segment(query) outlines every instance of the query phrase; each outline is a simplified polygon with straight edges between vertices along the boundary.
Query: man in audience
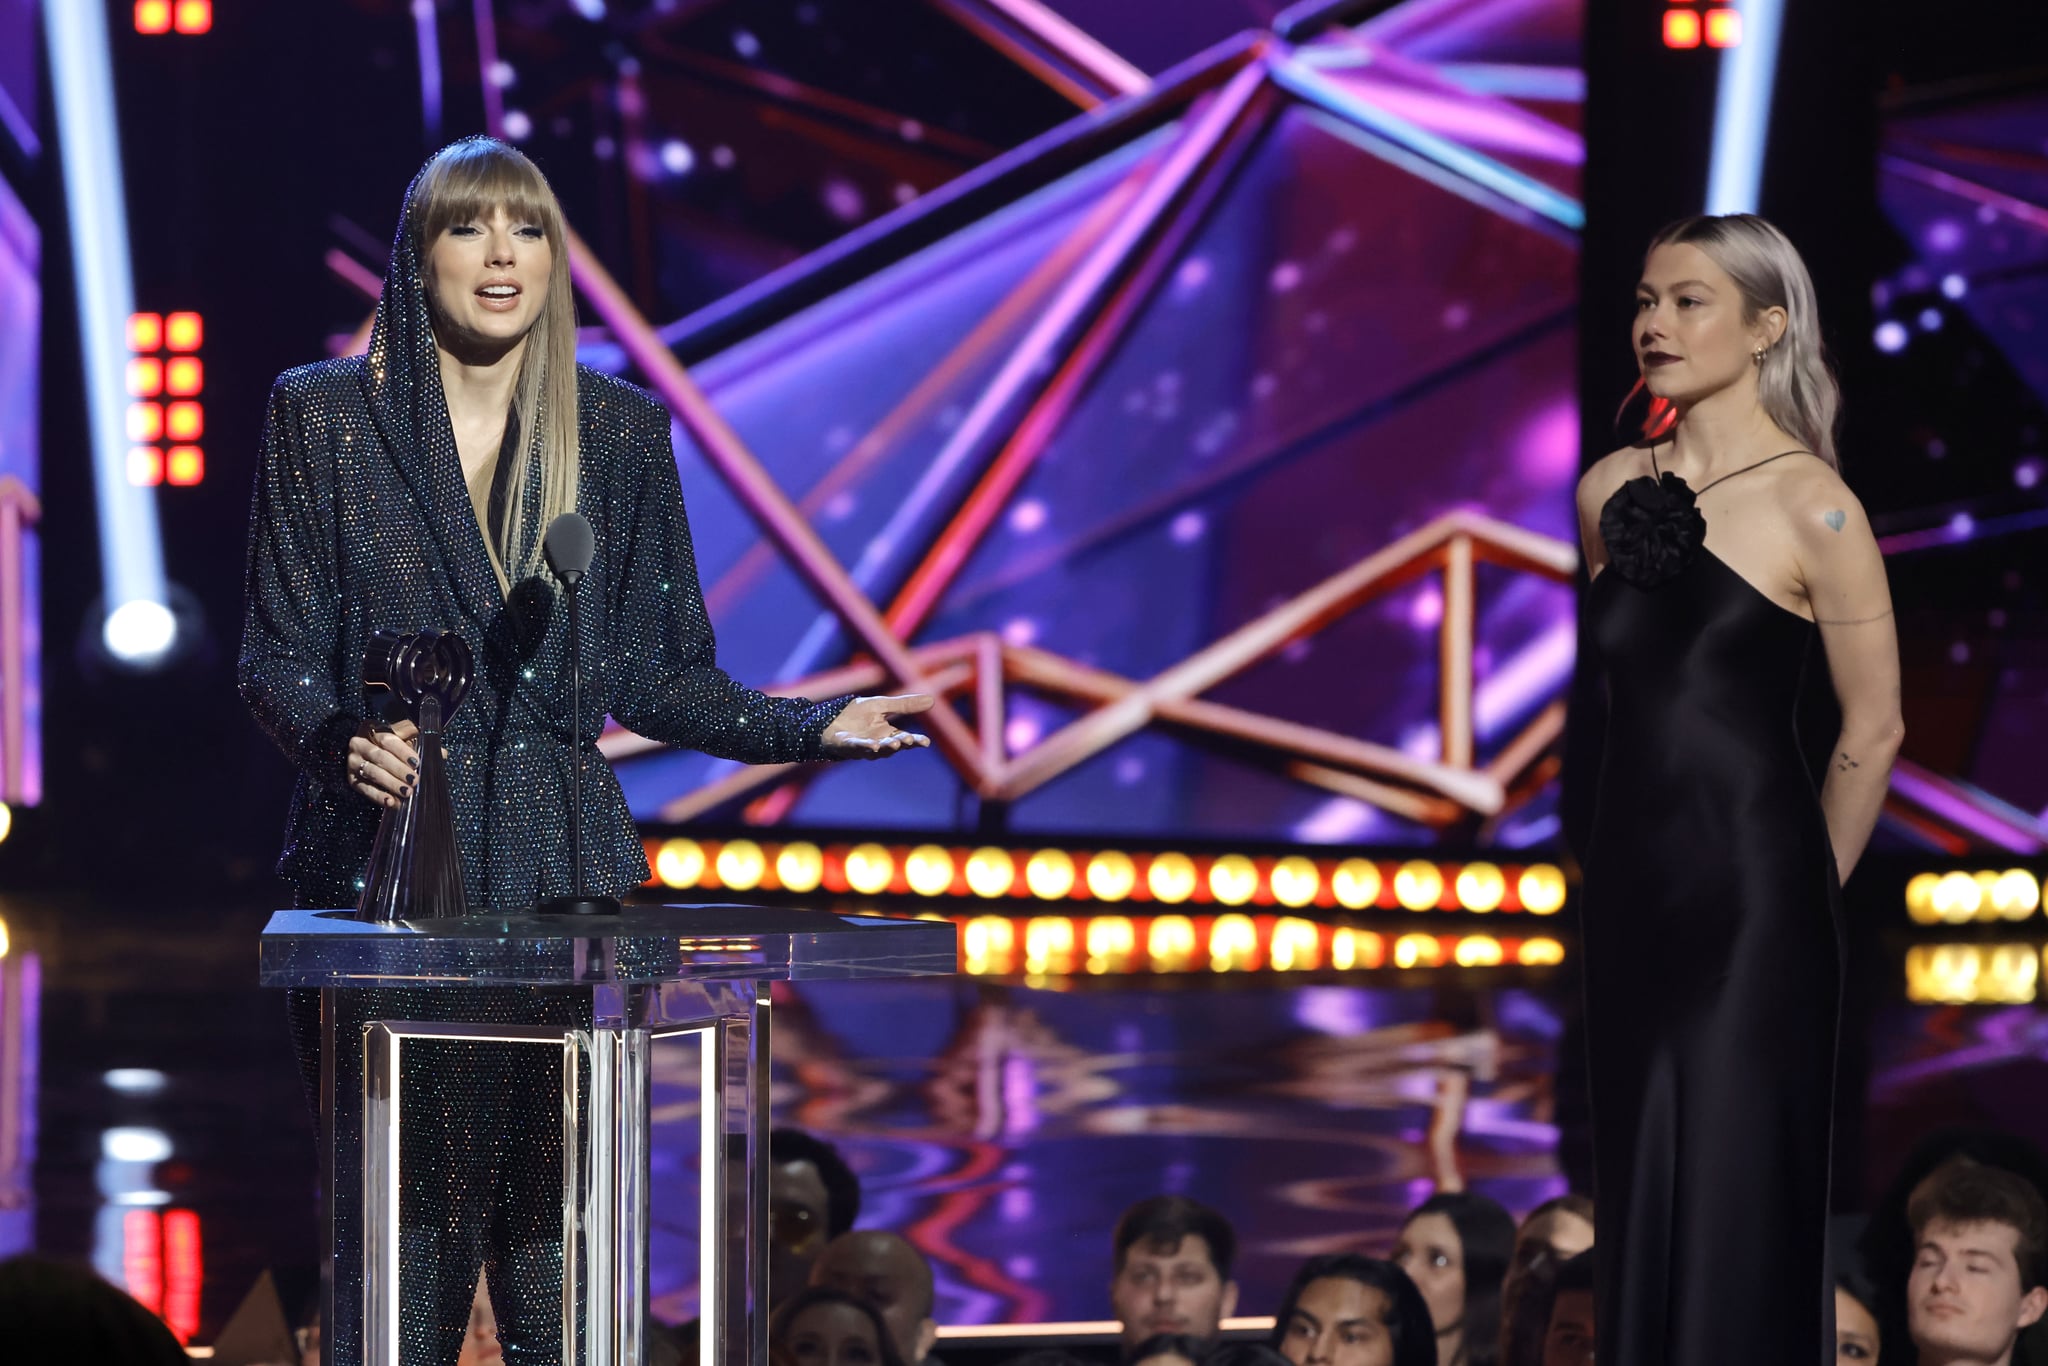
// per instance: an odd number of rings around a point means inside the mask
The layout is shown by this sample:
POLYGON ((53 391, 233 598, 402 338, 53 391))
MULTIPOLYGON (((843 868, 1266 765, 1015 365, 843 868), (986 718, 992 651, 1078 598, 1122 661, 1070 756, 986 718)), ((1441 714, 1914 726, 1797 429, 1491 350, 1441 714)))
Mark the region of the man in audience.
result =
POLYGON ((917 1366, 932 1362, 931 1352, 938 1336, 934 1319, 934 1278, 928 1262, 908 1240, 893 1232, 864 1230, 841 1234, 828 1245, 812 1267, 810 1285, 837 1290, 868 1303, 879 1313, 906 1364, 917 1366))
POLYGON ((800 1130, 774 1129, 770 1137, 769 1202, 769 1294, 771 1307, 778 1307, 808 1287, 813 1266, 828 1242, 850 1230, 858 1216, 862 1193, 856 1176, 834 1147, 800 1130))
POLYGON ((1559 1264, 1552 1280, 1550 1313, 1543 1346, 1542 1366, 1594 1366, 1596 1359, 1596 1335, 1593 1264, 1590 1253, 1581 1253, 1559 1264))
POLYGON ((2019 1333, 2048 1312, 2048 1206, 2031 1183, 2005 1170, 1958 1156, 1941 1165, 1914 1193, 1906 1210, 1917 1250, 1907 1289, 1909 1331, 1922 1366, 2009 1366, 2019 1333))
POLYGON ((1239 1288, 1231 1278, 1236 1239, 1230 1223, 1213 1209, 1181 1196, 1159 1196, 1141 1202, 1127 1210, 1116 1226, 1111 1301, 1122 1326, 1122 1350, 1127 1354, 1155 1334, 1179 1334, 1212 1345, 1219 1337, 1221 1321, 1235 1311, 1239 1288))

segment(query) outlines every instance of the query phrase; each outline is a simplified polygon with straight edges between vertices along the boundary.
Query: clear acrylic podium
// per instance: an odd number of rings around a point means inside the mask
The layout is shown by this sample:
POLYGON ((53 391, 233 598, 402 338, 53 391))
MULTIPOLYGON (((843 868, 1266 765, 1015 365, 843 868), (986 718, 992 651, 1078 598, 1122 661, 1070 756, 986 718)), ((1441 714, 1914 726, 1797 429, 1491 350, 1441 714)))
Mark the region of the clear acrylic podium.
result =
MULTIPOLYGON (((366 924, 349 911, 280 911, 271 918, 260 943, 263 986, 320 990, 324 1219, 332 1261, 324 1316, 328 1366, 421 1366, 421 1315, 434 1313, 441 1275, 461 1276, 465 1305, 476 1271, 445 1263, 489 1202, 475 1191, 495 1180, 506 1205, 536 1197, 539 1252, 505 1280, 549 1296, 560 1279, 560 1357, 563 1366, 639 1366, 648 1359, 650 1061, 663 1049, 690 1059, 698 1085, 700 1366, 754 1366, 767 1361, 765 1303, 770 982, 950 974, 957 969, 953 924, 766 906, 630 906, 618 917, 567 918, 479 913, 457 919, 366 924)), ((492 1213, 492 1231, 517 1220, 492 1213)))

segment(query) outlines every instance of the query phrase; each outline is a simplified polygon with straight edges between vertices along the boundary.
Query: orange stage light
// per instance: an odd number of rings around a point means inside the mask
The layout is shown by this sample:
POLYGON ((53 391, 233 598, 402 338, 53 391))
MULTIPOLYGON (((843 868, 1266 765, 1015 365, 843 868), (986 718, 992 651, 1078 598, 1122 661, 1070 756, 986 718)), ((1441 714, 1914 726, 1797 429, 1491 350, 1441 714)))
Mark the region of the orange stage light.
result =
POLYGON ((211 0, 178 0, 175 13, 175 27, 179 33, 191 35, 209 32, 212 22, 212 9, 211 0))
POLYGON ((195 351, 201 346, 203 339, 203 321, 200 313, 188 311, 171 313, 164 321, 165 343, 169 350, 182 352, 195 351))
POLYGON ((1700 16, 1691 10, 1671 9, 1665 12, 1663 28, 1664 43, 1667 47, 1677 49, 1694 48, 1700 46, 1702 33, 1700 16))
POLYGON ((1740 45, 1742 36, 1741 14, 1738 10, 1725 8, 1708 11, 1705 21, 1705 40, 1708 46, 1716 48, 1732 48, 1740 45))
POLYGON ((166 429, 172 441, 191 442, 200 438, 204 431, 203 405, 196 401, 185 400, 171 403, 166 411, 166 429))
POLYGON ((127 387, 131 395, 140 398, 150 398, 162 393, 165 381, 165 372, 161 361, 152 357, 139 357, 129 360, 127 368, 127 387))
POLYGON ((137 402, 129 404, 127 420, 127 435, 130 442, 147 443, 160 440, 163 434, 164 412, 162 405, 154 402, 137 402))
POLYGON ((181 355, 173 358, 163 368, 163 382, 171 395, 187 397, 200 393, 204 384, 203 364, 198 357, 181 355))
POLYGON ((128 325, 128 340, 131 351, 144 354, 158 349, 163 345, 164 321, 161 315, 156 313, 138 312, 131 315, 128 325))
POLYGON ((170 31, 172 19, 172 6, 169 0, 137 0, 134 9, 134 27, 137 32, 143 34, 161 34, 170 31))
POLYGON ((134 446, 129 450, 127 462, 127 477, 131 485, 148 487, 162 484, 164 476, 164 454, 161 448, 153 446, 134 446))
POLYGON ((164 481, 172 485, 183 486, 197 485, 203 481, 204 473, 203 451, 200 447, 192 445, 180 445, 171 447, 167 454, 164 470, 164 481))
POLYGON ((192 1210, 176 1209, 165 1212, 162 1219, 163 1249, 163 1319, 182 1345, 188 1343, 199 1329, 201 1294, 204 1268, 199 1216, 192 1210))

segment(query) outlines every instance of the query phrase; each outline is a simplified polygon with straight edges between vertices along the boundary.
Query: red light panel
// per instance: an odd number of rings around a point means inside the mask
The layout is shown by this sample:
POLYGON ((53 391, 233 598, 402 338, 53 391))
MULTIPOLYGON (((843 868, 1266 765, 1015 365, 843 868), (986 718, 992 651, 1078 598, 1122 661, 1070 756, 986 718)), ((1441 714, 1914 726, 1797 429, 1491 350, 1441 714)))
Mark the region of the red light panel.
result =
POLYGON ((152 1313, 161 1313, 163 1289, 160 1218, 153 1209, 130 1209, 123 1217, 122 1259, 123 1279, 127 1292, 152 1313))
POLYGON ((1725 8, 1708 11, 1705 21, 1705 40, 1708 46, 1718 48, 1732 48, 1740 45, 1742 34, 1741 14, 1738 10, 1725 8))
POLYGON ((203 1257, 199 1216, 191 1210, 169 1210, 162 1218, 163 1300, 161 1314, 181 1344, 189 1343, 199 1327, 201 1289, 203 1278, 203 1257))
POLYGON ((130 485, 149 487, 156 486, 163 482, 165 461, 162 449, 154 446, 134 446, 129 450, 127 462, 127 475, 130 485))
POLYGON ((131 396, 142 398, 154 397, 162 392, 165 382, 164 367, 160 361, 152 357, 142 357, 129 360, 127 371, 127 387, 131 396))
POLYGON ((161 34, 170 31, 173 14, 171 0, 137 0, 134 9, 134 27, 137 32, 143 34, 161 34))
POLYGON ((164 322, 162 315, 155 313, 131 313, 128 326, 128 340, 131 351, 139 353, 153 352, 163 346, 164 322))
POLYGON ((1665 45, 1670 48, 1679 49, 1699 47, 1702 39, 1701 17, 1693 11, 1680 9, 1670 9, 1665 12, 1663 31, 1665 45))
POLYGON ((156 442, 162 438, 164 425, 164 410, 162 405, 154 402, 136 402, 129 405, 127 424, 127 435, 130 442, 145 443, 156 442))
POLYGON ((192 445, 180 445, 169 448, 164 469, 164 482, 177 486, 190 486, 202 483, 204 476, 204 462, 202 448, 192 445))
POLYGON ((189 312, 174 312, 165 319, 165 344, 169 350, 180 352, 196 351, 200 348, 203 338, 203 323, 201 313, 189 312))
POLYGON ((202 361, 196 356, 176 356, 163 369, 163 384, 172 396, 186 397, 196 395, 202 390, 204 381, 202 361))
POLYGON ((180 34, 201 34, 210 30, 212 22, 212 6, 209 0, 178 0, 175 15, 175 27, 180 34))
POLYGON ((179 442, 190 442, 198 440, 204 433, 203 405, 199 402, 187 400, 174 402, 169 405, 165 415, 165 429, 170 439, 179 442))

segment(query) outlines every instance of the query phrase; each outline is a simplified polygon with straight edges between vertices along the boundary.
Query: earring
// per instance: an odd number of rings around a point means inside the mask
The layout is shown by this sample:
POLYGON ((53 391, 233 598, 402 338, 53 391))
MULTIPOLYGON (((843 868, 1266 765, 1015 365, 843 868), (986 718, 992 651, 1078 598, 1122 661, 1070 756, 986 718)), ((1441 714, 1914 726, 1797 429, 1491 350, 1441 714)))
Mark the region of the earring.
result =
POLYGON ((1759 347, 1753 351, 1753 361, 1756 365, 1761 366, 1767 354, 1767 348, 1759 347))

